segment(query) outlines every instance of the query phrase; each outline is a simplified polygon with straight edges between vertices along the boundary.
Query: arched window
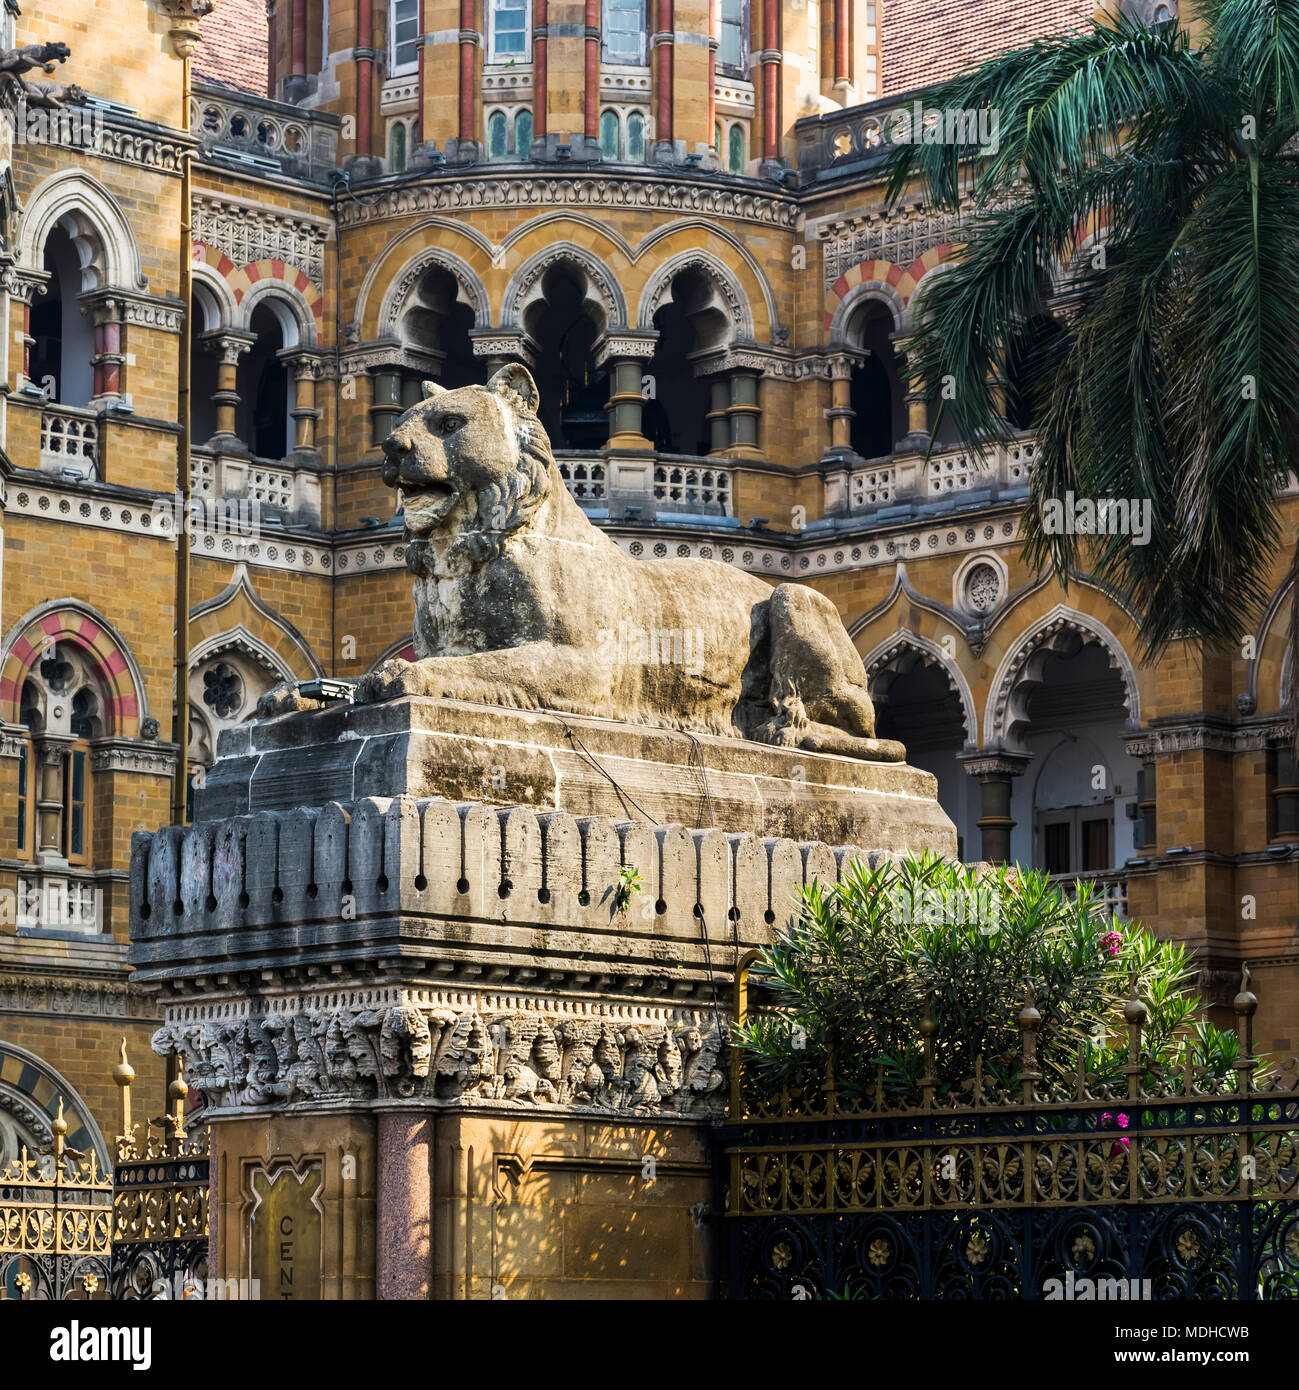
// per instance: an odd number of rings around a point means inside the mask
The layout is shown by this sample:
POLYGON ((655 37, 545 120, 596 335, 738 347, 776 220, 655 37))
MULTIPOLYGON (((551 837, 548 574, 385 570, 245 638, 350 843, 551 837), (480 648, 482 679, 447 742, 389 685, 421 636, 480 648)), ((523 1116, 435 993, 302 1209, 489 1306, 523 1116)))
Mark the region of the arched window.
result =
POLYGON ((530 0, 489 0, 491 15, 489 27, 487 61, 492 64, 529 61, 531 56, 530 31, 530 0))
POLYGON ((488 119, 488 154, 490 159, 500 159, 505 157, 507 153, 507 121, 504 111, 494 111, 488 119))
POLYGON ((739 174, 743 172, 745 159, 744 148, 744 129, 739 123, 735 123, 730 128, 728 135, 727 169, 730 173, 739 174))
POLYGON ((514 152, 517 159, 526 159, 530 157, 533 127, 532 111, 523 109, 516 114, 514 132, 514 152))
POLYGON ((600 126, 600 145, 602 154, 605 159, 615 160, 619 158, 619 119, 615 112, 607 110, 601 115, 600 126))
POLYGON ((391 173, 400 173, 406 170, 406 145, 407 139, 406 126, 398 120, 393 126, 390 133, 389 150, 389 168, 391 173))
POLYGON ((633 112, 627 118, 627 159, 636 162, 644 162, 646 155, 645 132, 645 119, 639 112, 633 112))
POLYGON ((629 65, 645 65, 647 61, 647 32, 645 0, 604 0, 603 41, 603 58, 606 63, 629 65))
POLYGON ((420 42, 419 25, 419 0, 389 0, 389 37, 388 42, 389 62, 388 71, 390 75, 410 73, 417 69, 420 42))
POLYGON ((270 460, 282 460, 293 447, 292 442, 288 372, 278 354, 286 345, 282 322, 268 301, 264 299, 253 308, 249 326, 256 339, 254 346, 237 365, 238 401, 235 431, 257 457, 270 460))
POLYGON ((720 0, 719 27, 719 47, 717 55, 718 68, 734 76, 748 79, 749 49, 749 0, 720 0))
POLYGON ((31 384, 45 391, 49 399, 71 407, 84 407, 90 403, 94 390, 94 372, 91 360, 94 353, 94 333, 77 299, 83 288, 80 256, 71 235, 59 224, 51 230, 45 244, 44 269, 51 275, 44 296, 37 300, 31 311, 31 336, 35 339, 31 354, 31 384))
POLYGON ((71 866, 86 867, 92 859, 92 806, 91 740, 103 736, 103 695, 95 669, 83 651, 69 643, 53 643, 29 670, 20 695, 20 719, 28 732, 19 758, 17 808, 17 852, 20 859, 32 861, 39 852, 60 856, 71 866), (46 745, 39 760, 35 753, 46 735, 56 736, 56 741, 46 745))

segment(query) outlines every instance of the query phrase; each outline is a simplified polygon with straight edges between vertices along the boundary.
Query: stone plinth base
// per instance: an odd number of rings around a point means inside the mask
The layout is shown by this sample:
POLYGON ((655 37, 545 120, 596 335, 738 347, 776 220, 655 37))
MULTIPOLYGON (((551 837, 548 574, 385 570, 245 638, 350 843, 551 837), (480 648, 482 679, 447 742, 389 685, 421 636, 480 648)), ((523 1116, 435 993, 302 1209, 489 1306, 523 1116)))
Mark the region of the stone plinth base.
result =
POLYGON ((956 830, 937 802, 934 776, 904 764, 878 763, 599 719, 422 698, 409 698, 376 705, 347 706, 287 715, 223 732, 219 759, 196 797, 197 820, 377 796, 434 797, 666 824, 672 823, 893 851, 930 849, 955 856, 956 830))
POLYGON ((432 1113, 414 1107, 377 1113, 302 1113, 215 1121, 211 1129, 213 1170, 222 1174, 209 1273, 227 1289, 274 1302, 316 1299, 707 1299, 713 1291, 712 1248, 703 1216, 711 1197, 711 1172, 703 1128, 686 1124, 620 1122, 606 1116, 432 1113))

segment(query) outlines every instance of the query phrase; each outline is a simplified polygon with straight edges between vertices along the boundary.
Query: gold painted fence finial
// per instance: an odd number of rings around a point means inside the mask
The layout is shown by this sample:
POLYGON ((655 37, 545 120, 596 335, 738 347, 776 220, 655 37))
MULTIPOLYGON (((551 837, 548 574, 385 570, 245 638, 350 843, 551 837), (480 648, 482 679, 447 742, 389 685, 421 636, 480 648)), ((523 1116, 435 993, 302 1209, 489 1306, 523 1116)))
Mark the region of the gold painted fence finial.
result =
POLYGON ((130 1144, 132 1137, 132 1122, 130 1088, 135 1078, 135 1073, 127 1058, 127 1042, 124 1034, 120 1043, 120 1060, 112 1072, 112 1078, 120 1090, 120 1117, 119 1144, 130 1144))

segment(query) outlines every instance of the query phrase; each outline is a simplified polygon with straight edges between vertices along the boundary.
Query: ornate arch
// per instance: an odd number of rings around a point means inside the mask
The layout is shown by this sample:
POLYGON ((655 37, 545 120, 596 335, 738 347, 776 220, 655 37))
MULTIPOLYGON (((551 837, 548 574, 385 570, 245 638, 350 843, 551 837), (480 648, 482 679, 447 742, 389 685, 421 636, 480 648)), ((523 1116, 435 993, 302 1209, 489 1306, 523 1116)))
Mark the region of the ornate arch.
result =
POLYGON ((58 641, 69 643, 83 650, 105 689, 105 732, 120 736, 138 736, 140 725, 148 715, 147 693, 139 667, 125 642, 102 615, 78 600, 65 599, 50 601, 29 612, 6 636, 0 668, 0 716, 6 724, 19 724, 22 684, 42 652, 58 641))
POLYGON ((427 247, 406 261, 385 291, 379 312, 378 333, 379 338, 397 337, 400 319, 420 279, 430 267, 437 266, 451 274, 457 285, 457 302, 464 304, 473 312, 475 328, 491 327, 490 304, 483 284, 466 262, 454 253, 438 247, 427 247))
POLYGON ((42 271, 45 244, 53 227, 61 223, 69 230, 79 255, 82 272, 82 291, 110 287, 139 291, 147 288, 148 280, 143 273, 139 249, 131 224, 113 195, 92 176, 79 169, 67 169, 46 179, 33 192, 23 213, 17 253, 20 268, 42 271))
POLYGON ((832 314, 827 314, 826 323, 831 345, 837 347, 848 346, 847 331, 852 318, 864 303, 872 301, 882 303, 888 308, 894 319, 895 331, 904 331, 909 321, 906 303, 895 282, 885 279, 870 279, 861 281, 845 291, 832 314))
POLYGON ((731 326, 731 341, 752 341, 754 332, 753 316, 747 295, 731 270, 716 256, 701 248, 690 248, 670 256, 652 274, 641 293, 637 315, 637 327, 642 330, 652 331, 654 315, 670 293, 672 280, 683 271, 696 268, 711 282, 722 302, 721 306, 731 326))
POLYGON ((111 1172, 112 1158, 105 1139, 88 1106, 62 1075, 40 1057, 11 1042, 0 1041, 0 1107, 38 1140, 43 1147, 52 1143, 52 1123, 61 1097, 68 1130, 66 1137, 68 1147, 84 1151, 94 1150, 101 1171, 111 1172))
POLYGON ((406 660, 414 661, 417 657, 414 646, 414 636, 412 632, 399 639, 390 645, 376 657, 367 669, 367 673, 375 671, 387 660, 399 657, 406 660))
POLYGON ((516 270, 507 287, 502 306, 500 327, 512 329, 523 328, 523 315, 541 296, 541 282, 545 272, 555 265, 565 263, 575 266, 587 279, 587 303, 599 312, 602 331, 624 329, 628 326, 628 313, 624 294, 615 276, 590 250, 570 241, 560 241, 536 252, 516 270))
POLYGON ((1041 684, 1044 662, 1049 655, 1066 653, 1077 639, 1098 643, 1106 650, 1124 685, 1124 702, 1129 728, 1140 723, 1140 702, 1135 670, 1121 643, 1106 625, 1090 615, 1059 604, 1029 628, 1009 647, 992 680, 984 720, 984 746, 1022 747, 1024 733, 1029 725, 1027 710, 1029 696, 1041 684))
POLYGON ((246 267, 230 281, 237 307, 234 326, 244 331, 250 331, 252 313, 263 301, 275 313, 281 327, 284 347, 315 346, 317 342, 317 317, 323 302, 316 291, 314 302, 295 284, 280 278, 260 278, 250 281, 246 289, 240 289, 235 281, 250 268, 246 267))
POLYGON ((227 279, 208 263, 195 261, 192 270, 196 298, 203 292, 212 300, 217 322, 208 322, 208 314, 204 314, 203 332, 233 327, 238 313, 238 306, 227 279))
POLYGON ((939 644, 906 628, 899 628, 862 659, 872 697, 878 689, 883 693, 896 677, 920 665, 936 667, 941 671, 960 703, 967 742, 977 737, 977 719, 972 691, 960 667, 944 653, 939 644))
POLYGON ((283 680, 322 676, 326 673, 307 640, 296 627, 266 603, 254 589, 246 564, 241 563, 226 588, 191 609, 191 668, 225 648, 238 648, 272 674, 283 680))

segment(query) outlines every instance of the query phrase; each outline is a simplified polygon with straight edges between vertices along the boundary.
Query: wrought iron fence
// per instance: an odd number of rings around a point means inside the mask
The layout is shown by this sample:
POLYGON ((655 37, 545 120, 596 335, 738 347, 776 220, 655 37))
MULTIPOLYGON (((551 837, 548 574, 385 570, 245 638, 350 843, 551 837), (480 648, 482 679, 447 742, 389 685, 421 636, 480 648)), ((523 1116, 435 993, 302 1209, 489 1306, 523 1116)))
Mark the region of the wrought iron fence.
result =
POLYGON ((93 1149, 87 1156, 66 1147, 67 1124, 61 1096, 52 1125, 55 1144, 49 1153, 30 1155, 26 1148, 0 1172, 0 1297, 47 1301, 101 1296, 108 1284, 113 1185, 111 1175, 101 1172, 93 1149))
POLYGON ((49 1153, 30 1155, 26 1149, 0 1173, 0 1297, 28 1300, 202 1298, 207 1280, 209 1188, 208 1134, 205 1129, 191 1136, 185 1128, 186 1085, 181 1071, 169 1089, 173 1108, 158 1119, 132 1124, 130 1087, 134 1077, 122 1041, 121 1060, 112 1073, 121 1091, 121 1122, 113 1173, 101 1172, 93 1150, 87 1156, 67 1148, 62 1097, 53 1123, 54 1147, 49 1153))
POLYGON ((1240 1052, 1226 1081, 1195 1065, 1189 1048, 1171 1076, 1155 1075, 1141 1042, 1149 1011, 1134 994, 1123 1010, 1129 1049, 1121 1083, 1105 1083, 1079 1067, 1073 1078, 1050 1080, 1037 1068, 1037 1014, 1031 994, 1019 1017, 1022 1049, 1018 1088, 1008 1092, 986 1083, 981 1065, 956 1095, 938 1095, 932 1027, 924 1039, 926 1064, 918 1101, 897 1101, 879 1078, 871 1096, 845 1098, 829 1075, 822 1090, 754 1098, 736 1065, 730 1125, 718 1135, 723 1291, 732 1298, 868 1297, 872 1298, 1161 1299, 1299 1298, 1299 1088, 1293 1067, 1263 1069, 1253 1050, 1252 1021, 1257 1005, 1246 971, 1234 1003, 1240 1052))

